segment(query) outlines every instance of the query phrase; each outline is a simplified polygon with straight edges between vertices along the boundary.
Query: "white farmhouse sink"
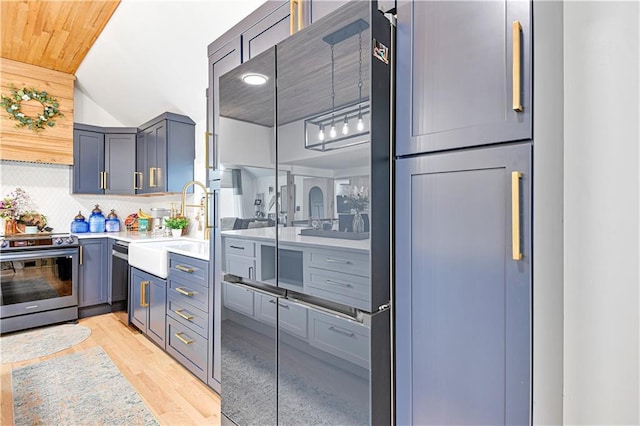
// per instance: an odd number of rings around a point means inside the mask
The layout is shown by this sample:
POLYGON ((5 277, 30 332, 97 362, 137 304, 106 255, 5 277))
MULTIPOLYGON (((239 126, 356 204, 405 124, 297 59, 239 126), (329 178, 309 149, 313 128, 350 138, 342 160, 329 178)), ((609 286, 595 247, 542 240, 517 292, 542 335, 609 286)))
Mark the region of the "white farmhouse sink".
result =
POLYGON ((205 260, 208 260, 208 241, 194 240, 186 240, 182 238, 181 239, 157 241, 150 242, 146 241, 134 242, 129 244, 129 263, 131 266, 161 278, 166 278, 168 275, 168 255, 169 251, 205 260))

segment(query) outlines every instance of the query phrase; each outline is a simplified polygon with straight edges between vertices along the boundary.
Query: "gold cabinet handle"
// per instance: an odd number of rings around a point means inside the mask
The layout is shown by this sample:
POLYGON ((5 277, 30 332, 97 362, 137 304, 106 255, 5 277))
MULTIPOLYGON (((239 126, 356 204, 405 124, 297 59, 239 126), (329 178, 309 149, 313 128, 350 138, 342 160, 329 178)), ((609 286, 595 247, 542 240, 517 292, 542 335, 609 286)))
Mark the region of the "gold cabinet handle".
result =
POLYGON ((156 187, 159 187, 160 185, 159 181, 160 183, 162 180, 162 175, 161 168, 157 167, 159 168, 155 168, 155 181, 156 187))
POLYGON ((522 176, 521 172, 515 171, 511 173, 512 179, 512 256, 513 260, 521 260, 523 256, 520 249, 520 180, 522 176))
POLYGON ((105 189, 104 186, 104 173, 105 172, 101 171, 99 173, 99 181, 100 181, 99 185, 99 189, 105 189))
POLYGON ((174 312, 181 317, 186 320, 190 321, 194 318, 193 317, 192 315, 187 315, 182 312, 185 310, 181 309, 179 310, 175 310, 174 312))
POLYGON ((521 46, 521 36, 522 28, 520 22, 516 20, 512 24, 512 83, 513 85, 512 90, 513 110, 519 112, 523 111, 521 100, 521 61, 522 57, 521 46))
POLYGON ((83 265, 83 247, 81 244, 79 247, 79 265, 83 265))
POLYGON ((209 161, 209 137, 213 134, 210 132, 206 131, 204 132, 205 138, 205 168, 208 169, 214 169, 214 167, 209 161))
POLYGON ((176 264, 175 269, 188 273, 192 273, 196 270, 195 269, 191 268, 181 265, 177 265, 176 264))
POLYGON ((140 292, 140 301, 141 299, 140 306, 143 307, 147 307, 149 306, 146 300, 146 287, 148 286, 149 282, 150 281, 141 281, 140 292))
POLYGON ((150 167, 149 170, 149 187, 156 187, 155 176, 155 167, 150 167))
POLYGON ((302 0, 290 0, 290 35, 295 33, 295 32, 300 30, 303 26, 303 7, 302 0))
POLYGON ((187 296, 192 297, 195 293, 191 291, 186 290, 181 287, 177 287, 175 290, 179 293, 184 295, 187 296))
POLYGON ((173 335, 185 344, 188 344, 186 345, 193 343, 194 341, 190 339, 186 339, 183 337, 181 336, 185 333, 180 332, 178 333, 176 333, 173 335))
POLYGON ((108 174, 105 170, 105 172, 103 172, 103 182, 104 182, 103 186, 105 190, 108 189, 108 174))

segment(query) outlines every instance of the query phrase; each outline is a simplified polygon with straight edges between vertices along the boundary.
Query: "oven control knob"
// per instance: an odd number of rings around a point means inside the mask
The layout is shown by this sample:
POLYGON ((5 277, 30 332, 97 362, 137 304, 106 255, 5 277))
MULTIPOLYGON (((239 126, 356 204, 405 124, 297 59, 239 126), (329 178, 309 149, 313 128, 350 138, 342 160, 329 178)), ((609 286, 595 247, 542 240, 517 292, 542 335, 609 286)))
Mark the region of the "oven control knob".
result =
POLYGON ((74 241, 73 237, 70 236, 66 238, 65 241, 67 244, 71 244, 75 242, 74 241))
POLYGON ((53 243, 57 245, 61 245, 63 242, 62 238, 58 237, 53 240, 53 243))
POLYGON ((7 248, 9 245, 9 241, 3 239, 3 240, 0 241, 0 247, 3 248, 7 248))

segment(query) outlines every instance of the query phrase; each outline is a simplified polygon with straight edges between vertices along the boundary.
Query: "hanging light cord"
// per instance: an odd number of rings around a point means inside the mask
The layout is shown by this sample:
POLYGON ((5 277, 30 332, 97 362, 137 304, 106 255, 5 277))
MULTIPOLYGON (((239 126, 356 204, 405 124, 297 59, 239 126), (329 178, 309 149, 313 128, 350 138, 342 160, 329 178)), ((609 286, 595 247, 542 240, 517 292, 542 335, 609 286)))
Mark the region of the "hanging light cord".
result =
POLYGON ((334 46, 332 43, 331 48, 331 87, 332 109, 332 126, 336 125, 335 124, 334 118, 335 110, 335 97, 334 76, 334 46))

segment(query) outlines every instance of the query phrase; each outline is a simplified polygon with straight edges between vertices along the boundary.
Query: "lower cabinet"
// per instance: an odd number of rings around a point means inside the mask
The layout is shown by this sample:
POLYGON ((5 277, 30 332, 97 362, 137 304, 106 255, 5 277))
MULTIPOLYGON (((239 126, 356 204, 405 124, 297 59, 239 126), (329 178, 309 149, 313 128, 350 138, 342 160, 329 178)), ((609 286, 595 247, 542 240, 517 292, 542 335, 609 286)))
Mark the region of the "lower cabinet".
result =
POLYGON ((166 340, 165 336, 166 330, 166 290, 167 284, 165 280, 132 267, 131 278, 130 306, 131 322, 157 344, 164 349, 166 348, 166 340))
POLYGON ((209 272, 208 262, 182 255, 169 253, 169 270, 167 288, 166 330, 166 351, 196 376, 206 383, 209 376, 209 370, 213 368, 213 354, 209 355, 209 342, 213 342, 213 330, 210 326, 213 322, 213 312, 209 309, 212 293, 208 277, 209 272))
POLYGON ((109 278, 108 269, 108 243, 107 238, 92 238, 80 240, 80 252, 78 305, 80 318, 93 315, 105 313, 110 311, 108 303, 109 278))

